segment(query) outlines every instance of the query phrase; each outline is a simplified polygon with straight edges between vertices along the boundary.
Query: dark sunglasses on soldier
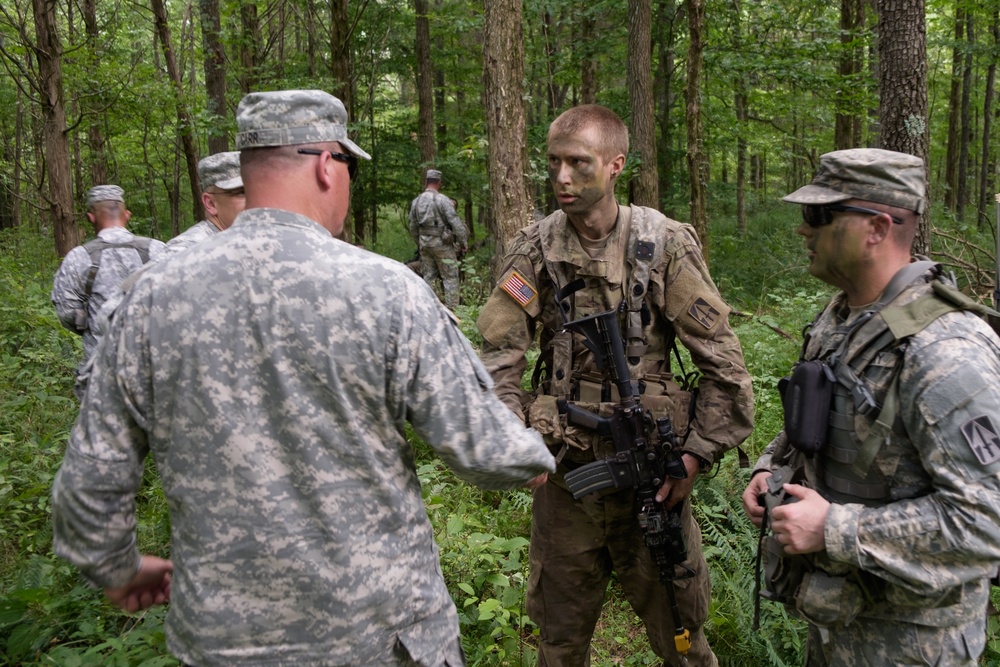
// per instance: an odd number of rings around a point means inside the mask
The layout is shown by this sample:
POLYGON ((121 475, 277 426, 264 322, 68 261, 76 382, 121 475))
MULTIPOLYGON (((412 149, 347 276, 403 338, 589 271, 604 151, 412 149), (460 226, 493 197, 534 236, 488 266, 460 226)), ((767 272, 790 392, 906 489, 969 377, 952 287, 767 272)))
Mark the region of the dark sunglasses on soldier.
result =
POLYGON ((354 181, 358 167, 357 157, 352 154, 333 152, 334 151, 315 149, 303 148, 296 151, 301 154, 321 156, 325 153, 329 153, 333 159, 347 164, 350 180, 354 181))
MULTIPOLYGON (((805 205, 802 209, 804 222, 812 228, 817 228, 831 224, 834 218, 834 213, 839 212, 848 212, 861 213, 875 216, 884 214, 884 212, 861 207, 839 204, 829 204, 827 205, 805 205)), ((889 215, 892 222, 896 224, 903 224, 903 220, 897 217, 889 215)))

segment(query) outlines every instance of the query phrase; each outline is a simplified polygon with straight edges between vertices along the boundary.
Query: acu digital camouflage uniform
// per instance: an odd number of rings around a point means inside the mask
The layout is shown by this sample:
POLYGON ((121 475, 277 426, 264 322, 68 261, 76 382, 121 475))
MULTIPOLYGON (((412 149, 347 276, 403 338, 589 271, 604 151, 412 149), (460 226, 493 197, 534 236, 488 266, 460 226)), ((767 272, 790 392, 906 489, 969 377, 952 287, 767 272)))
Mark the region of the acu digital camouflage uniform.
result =
MULTIPOLYGON (((955 304, 963 299, 933 279, 938 270, 910 264, 897 274, 905 287, 892 299, 895 281, 891 280, 876 305, 851 309, 841 291, 813 322, 801 359, 824 360, 836 370, 835 352, 857 372, 859 382, 835 382, 825 446, 810 457, 793 447, 783 429, 766 449, 754 468, 799 475, 831 503, 823 528, 826 551, 778 559, 783 550, 772 546, 773 572, 786 573, 790 602, 811 625, 807 665, 836 667, 910 665, 975 666, 984 647, 990 579, 1000 565, 1000 441, 996 421, 1000 412, 1000 341, 981 318, 955 304), (875 408, 867 410, 864 388, 869 393, 875 408)), ((923 205, 923 163, 916 157, 863 148, 823 155, 817 179, 784 200, 806 204, 858 198, 920 211, 923 205), (907 201, 907 192, 918 192, 919 200, 907 201)))
MULTIPOLYGON (((146 246, 147 260, 152 261, 165 251, 165 244, 157 240, 137 236, 124 227, 109 227, 101 230, 96 237, 109 245, 100 251, 97 269, 88 295, 87 286, 92 268, 92 258, 84 244, 72 249, 63 260, 54 279, 51 299, 61 324, 69 330, 82 336, 84 352, 78 371, 79 376, 96 349, 100 338, 93 327, 99 312, 107 299, 118 291, 119 285, 131 274, 144 265, 144 257, 136 247, 140 242, 146 246)), ((98 202, 111 201, 124 202, 122 189, 117 186, 97 186, 88 193, 88 211, 98 202)))
MULTIPOLYGON (((591 258, 583 248, 578 235, 561 210, 521 231, 512 242, 503 265, 502 278, 477 321, 484 338, 483 359, 494 378, 500 399, 544 436, 552 451, 562 456, 556 475, 534 493, 528 611, 541 630, 540 664, 589 665, 589 647, 612 567, 631 604, 645 624, 653 649, 670 664, 678 664, 666 592, 642 538, 633 491, 602 491, 574 501, 562 476, 569 470, 613 453, 610 444, 566 423, 556 410, 556 398, 565 397, 608 415, 615 397, 607 395, 602 378, 580 336, 566 337, 554 295, 554 280, 562 287, 581 277, 587 286, 574 294, 572 319, 616 308, 629 290, 639 295, 641 331, 625 331, 625 341, 645 341, 645 351, 631 347, 628 356, 639 356, 638 363, 630 366, 634 379, 640 379, 641 401, 657 416, 670 416, 686 450, 709 466, 750 435, 754 398, 739 343, 727 321, 728 310, 710 277, 692 227, 667 218, 651 208, 619 207, 619 219, 601 254, 591 258), (674 334, 684 344, 701 373, 700 392, 689 421, 690 396, 674 383, 669 358, 674 334), (526 366, 525 354, 540 329, 542 374, 533 397, 521 390, 521 378, 526 366), (654 253, 643 270, 636 258, 638 240, 654 243, 654 253), (647 285, 639 275, 648 269, 647 285)), ((676 582, 684 625, 691 630, 694 646, 688 654, 689 665, 716 664, 700 629, 706 619, 711 588, 699 531, 686 502, 682 513, 689 565, 697 576, 676 582)))
MULTIPOLYGON (((491 489, 516 486, 555 466, 539 437, 519 423, 493 393, 491 380, 457 326, 425 284, 402 265, 336 240, 314 221, 292 212, 260 208, 242 212, 231 229, 147 271, 126 298, 96 361, 91 387, 53 488, 54 549, 101 587, 127 583, 137 568, 135 500, 147 451, 153 454, 170 510, 174 575, 166 629, 169 649, 187 664, 256 666, 463 665, 456 612, 444 582, 405 427, 406 422, 465 480, 491 489)), ((249 95, 276 96, 301 117, 330 96, 317 90, 249 95)))
MULTIPOLYGON (((421 262, 421 273, 425 281, 434 289, 439 276, 442 282, 445 304, 451 309, 459 305, 460 297, 458 249, 467 246, 468 231, 449 198, 432 188, 428 188, 412 201, 409 213, 409 232, 419 250, 421 262)), ((441 173, 435 170, 428 170, 427 179, 440 181, 441 173)))
MULTIPOLYGON (((199 161, 198 168, 199 178, 202 192, 213 186, 223 190, 235 190, 243 187, 240 171, 239 151, 229 151, 211 155, 199 161)), ((181 251, 208 239, 223 230, 210 220, 205 219, 199 222, 167 242, 167 250, 172 253, 181 251)))

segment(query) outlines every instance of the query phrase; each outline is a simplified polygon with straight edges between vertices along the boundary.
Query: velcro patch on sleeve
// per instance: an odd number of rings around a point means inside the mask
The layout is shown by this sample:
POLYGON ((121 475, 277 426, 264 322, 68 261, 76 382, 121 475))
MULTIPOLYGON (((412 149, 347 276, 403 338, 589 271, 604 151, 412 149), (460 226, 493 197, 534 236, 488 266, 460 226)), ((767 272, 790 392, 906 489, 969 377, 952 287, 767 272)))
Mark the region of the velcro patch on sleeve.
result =
POLYGON ((968 420, 961 428, 961 432, 972 451, 982 465, 986 466, 1000 460, 1000 436, 988 414, 968 420))
POLYGON ((509 295, 516 302, 523 308, 527 309, 529 305, 537 298, 538 294, 537 290, 524 277, 521 273, 516 270, 511 270, 505 278, 500 282, 499 287, 509 295))

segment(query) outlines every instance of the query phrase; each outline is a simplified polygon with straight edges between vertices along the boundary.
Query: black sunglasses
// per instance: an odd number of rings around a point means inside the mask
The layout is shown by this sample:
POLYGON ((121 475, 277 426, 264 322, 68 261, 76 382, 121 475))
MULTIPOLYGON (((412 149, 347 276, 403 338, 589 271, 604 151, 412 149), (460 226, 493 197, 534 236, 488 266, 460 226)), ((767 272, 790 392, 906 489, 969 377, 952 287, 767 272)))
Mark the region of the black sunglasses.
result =
MULTIPOLYGON (((872 215, 883 215, 884 212, 866 208, 839 204, 829 204, 827 205, 805 205, 802 210, 804 222, 811 227, 816 228, 831 224, 833 221, 833 214, 836 212, 849 212, 862 213, 872 215)), ((896 224, 904 224, 903 220, 897 217, 889 215, 892 222, 896 224)))
POLYGON ((333 159, 347 164, 350 180, 354 181, 358 167, 358 160, 353 154, 341 153, 326 150, 303 148, 296 151, 300 154, 306 154, 310 155, 321 156, 328 151, 333 159))

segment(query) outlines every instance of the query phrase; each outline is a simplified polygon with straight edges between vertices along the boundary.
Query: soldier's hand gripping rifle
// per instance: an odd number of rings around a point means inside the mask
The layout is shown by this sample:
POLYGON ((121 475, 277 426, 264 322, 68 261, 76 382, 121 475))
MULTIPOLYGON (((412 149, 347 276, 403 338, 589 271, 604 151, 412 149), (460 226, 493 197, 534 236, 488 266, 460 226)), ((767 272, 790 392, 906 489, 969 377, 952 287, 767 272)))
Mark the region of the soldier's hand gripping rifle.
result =
POLYGON ((565 400, 558 401, 559 411, 566 415, 568 424, 589 429, 613 441, 615 449, 614 457, 585 465, 566 474, 565 481, 574 498, 578 499, 590 493, 608 488, 635 488, 638 501, 638 521, 662 582, 667 589, 675 628, 675 648, 683 656, 691 647, 690 632, 682 624, 673 581, 693 576, 694 572, 683 564, 687 559, 680 514, 681 503, 669 510, 655 500, 656 493, 668 477, 682 480, 688 474, 677 448, 676 438, 669 416, 656 419, 641 404, 637 387, 630 378, 616 310, 564 323, 565 328, 584 336, 599 368, 608 372, 618 391, 620 402, 609 417, 602 417, 565 400))

